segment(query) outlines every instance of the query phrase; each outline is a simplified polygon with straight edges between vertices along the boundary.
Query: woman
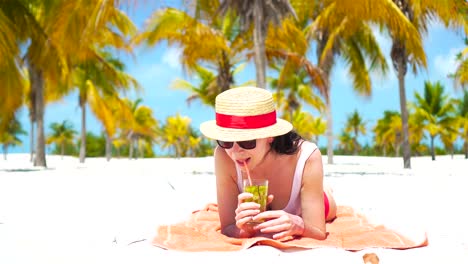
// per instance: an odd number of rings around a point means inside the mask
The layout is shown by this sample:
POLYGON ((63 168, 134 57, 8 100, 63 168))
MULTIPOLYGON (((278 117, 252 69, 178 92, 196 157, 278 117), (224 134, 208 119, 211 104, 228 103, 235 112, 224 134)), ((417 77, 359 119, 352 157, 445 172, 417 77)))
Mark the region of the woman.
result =
POLYGON ((253 87, 241 87, 228 90, 216 96, 216 120, 206 122, 200 125, 201 132, 209 138, 217 140, 218 145, 214 152, 217 193, 217 200, 222 233, 228 236, 242 238, 257 236, 267 236, 276 239, 283 239, 292 236, 303 236, 319 239, 326 239, 326 222, 336 217, 336 205, 331 192, 323 189, 323 167, 321 153, 315 144, 305 141, 293 131, 292 125, 287 121, 277 118, 273 99, 271 93, 264 89, 253 87), (242 191, 242 179, 249 178, 265 178, 269 181, 268 190, 268 209, 264 212, 259 212, 260 205, 253 202, 245 202, 253 195, 242 191), (252 221, 264 221, 256 225, 247 224, 252 221))

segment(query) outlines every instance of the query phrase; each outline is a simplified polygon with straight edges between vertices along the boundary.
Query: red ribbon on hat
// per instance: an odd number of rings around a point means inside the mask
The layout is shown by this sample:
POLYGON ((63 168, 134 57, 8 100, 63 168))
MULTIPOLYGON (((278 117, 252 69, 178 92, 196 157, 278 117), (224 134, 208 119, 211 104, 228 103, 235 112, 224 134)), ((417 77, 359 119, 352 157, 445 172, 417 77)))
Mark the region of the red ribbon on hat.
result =
POLYGON ((239 116, 216 113, 216 124, 221 127, 227 128, 242 129, 255 129, 270 126, 276 123, 276 111, 268 113, 259 115, 251 116, 239 116))

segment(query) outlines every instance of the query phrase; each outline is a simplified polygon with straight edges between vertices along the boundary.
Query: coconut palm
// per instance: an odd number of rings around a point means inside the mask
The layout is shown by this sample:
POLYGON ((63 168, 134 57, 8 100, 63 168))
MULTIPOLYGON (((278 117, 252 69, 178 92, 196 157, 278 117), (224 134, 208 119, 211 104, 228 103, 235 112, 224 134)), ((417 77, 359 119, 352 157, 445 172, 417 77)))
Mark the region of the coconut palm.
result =
POLYGON ((460 135, 463 141, 463 147, 465 155, 465 159, 468 159, 468 91, 466 90, 465 89, 463 96, 459 101, 456 111, 459 121, 460 135))
POLYGON ((126 119, 122 120, 121 129, 121 135, 119 138, 125 137, 128 141, 129 147, 129 159, 137 158, 139 152, 142 156, 144 148, 151 144, 156 138, 159 127, 158 120, 154 117, 152 109, 149 107, 141 104, 143 99, 139 98, 133 101, 129 99, 123 99, 132 113, 130 119, 126 119))
POLYGON ((269 25, 273 23, 278 26, 284 18, 291 15, 295 17, 296 15, 294 10, 288 0, 279 0, 275 1, 269 0, 265 1, 255 0, 221 0, 221 5, 219 6, 219 10, 222 15, 226 15, 230 12, 240 18, 240 29, 243 35, 253 27, 254 60, 256 71, 256 79, 258 87, 266 88, 266 68, 267 64, 265 42, 269 25))
POLYGON ((322 71, 323 83, 327 85, 325 97, 327 125, 327 155, 329 164, 333 164, 333 125, 330 94, 330 76, 338 56, 342 57, 348 66, 348 70, 353 82, 354 89, 361 95, 371 96, 371 82, 370 73, 376 71, 386 74, 387 66, 385 59, 373 34, 373 30, 370 25, 376 25, 382 28, 386 27, 410 36, 408 42, 414 46, 422 46, 422 42, 417 36, 416 30, 391 1, 354 1, 330 0, 328 1, 291 1, 296 10, 302 10, 301 16, 308 16, 313 22, 308 28, 310 36, 317 44, 317 65, 322 71))
POLYGON ((81 122, 81 138, 80 155, 79 159, 82 164, 85 160, 86 152, 86 105, 90 103, 90 108, 96 116, 103 124, 105 128, 107 137, 111 136, 114 132, 114 124, 112 118, 111 107, 107 104, 113 102, 119 103, 108 98, 119 98, 118 91, 127 91, 132 88, 139 89, 140 87, 137 81, 131 76, 124 72, 124 65, 117 59, 113 57, 107 52, 97 52, 98 57, 95 59, 88 59, 77 65, 72 72, 73 75, 72 86, 78 88, 79 92, 79 105, 82 111, 81 122))
POLYGON ((48 76, 52 82, 59 80, 58 69, 64 77, 67 72, 67 67, 58 50, 57 42, 48 34, 52 15, 63 2, 55 1, 38 1, 12 0, 0 2, 0 19, 2 26, 2 34, 0 57, 2 71, 0 78, 4 88, 0 92, 3 98, 7 98, 0 108, 1 116, 0 123, 7 124, 24 101, 25 93, 24 84, 27 78, 22 70, 24 66, 28 66, 30 80, 34 98, 33 103, 34 117, 37 121, 38 135, 38 156, 35 160, 35 165, 46 166, 45 161, 43 121, 43 99, 44 91, 42 76, 48 76), (11 31, 15 34, 10 35, 11 31))
MULTIPOLYGON (((109 94, 103 93, 95 88, 92 85, 88 91, 88 100, 91 110, 103 126, 104 134, 106 142, 106 146, 105 150, 106 156, 106 160, 109 161, 112 156, 112 147, 114 140, 118 140, 116 136, 119 130, 123 128, 125 121, 133 119, 133 114, 128 104, 123 100, 119 96, 116 92, 112 92, 109 94)), ((116 146, 120 147, 119 144, 124 142, 116 142, 116 146)))
POLYGON ((299 107, 292 113, 291 118, 293 119, 289 119, 290 115, 283 116, 284 119, 290 121, 293 125, 295 131, 299 134, 305 139, 310 140, 318 144, 319 137, 325 133, 326 129, 326 124, 321 117, 315 117, 308 112, 302 111, 302 107, 299 107))
POLYGON ((432 83, 426 80, 424 87, 424 95, 420 95, 417 91, 415 95, 416 102, 410 106, 415 109, 415 115, 421 118, 424 129, 428 132, 430 139, 431 156, 433 161, 435 160, 434 141, 437 135, 441 135, 443 130, 457 130, 453 126, 455 121, 454 112, 455 110, 454 105, 454 101, 450 99, 448 95, 444 94, 444 86, 439 81, 432 83))
MULTIPOLYGON (((411 156, 409 141, 408 115, 406 98, 405 77, 409 66, 412 68, 414 73, 418 73, 416 69, 427 66, 424 49, 419 45, 411 45, 408 41, 408 37, 415 37, 389 28, 389 32, 392 39, 391 58, 398 77, 400 101, 400 109, 402 117, 403 137, 403 141, 402 145, 403 149, 404 168, 410 168, 411 164, 410 160, 411 156)), ((392 0, 401 11, 416 28, 419 32, 416 36, 420 37, 427 32, 429 23, 433 22, 435 18, 442 22, 446 27, 457 28, 466 26, 466 1, 462 0, 443 1, 435 0, 420 1, 400 0, 392 0)))
POLYGON ((446 128, 446 129, 442 130, 440 134, 440 138, 446 150, 448 150, 453 160, 453 157, 455 153, 455 143, 457 140, 459 136, 459 132, 458 128, 460 127, 460 121, 462 121, 458 118, 456 117, 452 119, 451 119, 445 124, 446 128))
POLYGON ((68 144, 73 144, 75 139, 75 134, 76 136, 77 132, 73 127, 73 124, 68 121, 69 120, 65 120, 60 123, 55 122, 49 125, 52 132, 47 138, 46 141, 47 144, 56 144, 59 150, 60 148, 60 153, 62 157, 62 160, 65 153, 65 146, 68 144))
POLYGON ((373 129, 375 137, 375 142, 376 146, 381 147, 383 151, 383 155, 387 157, 387 150, 393 150, 396 157, 399 152, 399 148, 401 144, 401 118, 399 112, 393 111, 385 111, 384 115, 381 119, 377 120, 377 123, 373 129))
POLYGON ((166 122, 161 128, 160 133, 160 140, 162 143, 162 148, 165 149, 171 148, 173 150, 175 157, 186 157, 190 155, 194 156, 196 152, 196 149, 202 138, 194 131, 190 124, 192 120, 188 117, 177 114, 175 116, 171 116, 167 117, 166 122))
POLYGON ((345 133, 350 135, 352 139, 353 143, 353 155, 357 155, 360 148, 361 148, 357 138, 361 135, 366 135, 367 132, 366 127, 366 123, 356 109, 354 112, 349 115, 348 115, 345 126, 344 131, 345 133))
MULTIPOLYGON (((36 166, 46 166, 45 151, 44 124, 43 120, 46 89, 55 89, 59 83, 66 81, 69 77, 71 65, 76 65, 88 58, 97 58, 95 49, 105 46, 110 43, 114 47, 124 49, 128 48, 119 33, 126 35, 132 32, 132 28, 122 12, 117 9, 122 1, 105 1, 91 0, 84 4, 79 1, 42 1, 13 0, 1 2, 0 7, 2 13, 0 20, 9 20, 6 24, 14 29, 15 35, 14 43, 18 43, 24 53, 21 57, 24 61, 19 59, 14 49, 6 49, 10 55, 6 64, 11 65, 27 66, 31 88, 30 99, 32 106, 31 118, 36 121, 37 132, 36 155, 34 162, 36 166), (13 63, 11 59, 17 59, 13 63)), ((8 84, 8 91, 11 91, 10 87, 19 87, 14 81, 18 75, 13 73, 8 84)), ((8 108, 10 112, 15 111, 15 105, 9 101, 8 108)), ((10 66, 8 71, 15 71, 10 66)), ((22 97, 17 95, 18 99, 22 101, 22 97)), ((18 102, 15 98, 13 102, 18 102)))
POLYGON ((16 119, 18 118, 15 117, 9 121, 9 123, 6 127, 5 131, 1 132, 0 133, 0 143, 2 147, 4 158, 5 161, 7 159, 7 155, 8 149, 11 146, 18 146, 22 144, 22 142, 19 137, 20 135, 24 135, 28 134, 22 129, 21 123, 16 119))
MULTIPOLYGON (((450 74, 449 73, 449 77, 453 78, 454 82, 454 87, 457 88, 461 87, 465 90, 467 83, 468 85, 468 59, 466 55, 468 52, 468 48, 467 46, 464 51, 457 54, 456 57, 456 61, 458 64, 456 68, 454 73, 450 74)), ((467 45, 468 46, 468 38, 465 38, 465 45, 467 45)))
MULTIPOLYGON (((202 104, 204 104, 213 107, 215 106, 215 99, 219 91, 217 87, 217 79, 215 73, 204 67, 198 65, 194 67, 195 79, 198 79, 198 84, 195 85, 188 81, 182 79, 178 79, 174 80, 171 84, 171 88, 176 89, 184 90, 190 93, 190 96, 185 100, 190 107, 191 102, 195 100, 200 100, 202 104)), ((245 64, 241 64, 233 69, 232 75, 234 76, 244 68, 245 64)), ((251 83, 248 80, 247 82, 240 85, 246 85, 251 83)))
POLYGON ((167 8, 155 11, 148 21, 144 30, 134 39, 134 43, 141 44, 151 47, 156 45, 163 41, 167 41, 169 45, 177 45, 182 49, 181 62, 184 68, 190 73, 194 71, 199 74, 204 70, 199 67, 202 65, 216 71, 216 82, 210 81, 205 88, 207 91, 207 98, 215 96, 221 92, 229 89, 234 82, 233 74, 235 66, 243 60, 244 52, 249 44, 238 30, 238 23, 230 17, 219 19, 216 15, 216 11, 219 4, 218 1, 197 1, 197 12, 193 15, 183 11, 172 8, 167 8))
POLYGON ((339 142, 338 147, 342 150, 343 150, 345 154, 350 153, 353 151, 354 147, 354 142, 353 137, 351 134, 344 131, 343 130, 341 134, 339 137, 339 142))
POLYGON ((290 67, 286 66, 281 68, 273 67, 280 72, 279 77, 271 80, 271 87, 277 91, 273 95, 278 104, 278 109, 283 113, 283 117, 289 115, 288 120, 293 120, 293 114, 303 105, 307 105, 312 107, 320 112, 324 109, 324 104, 320 96, 313 92, 313 87, 311 84, 310 75, 304 68, 300 68, 294 73, 287 74, 287 78, 281 75, 290 67))

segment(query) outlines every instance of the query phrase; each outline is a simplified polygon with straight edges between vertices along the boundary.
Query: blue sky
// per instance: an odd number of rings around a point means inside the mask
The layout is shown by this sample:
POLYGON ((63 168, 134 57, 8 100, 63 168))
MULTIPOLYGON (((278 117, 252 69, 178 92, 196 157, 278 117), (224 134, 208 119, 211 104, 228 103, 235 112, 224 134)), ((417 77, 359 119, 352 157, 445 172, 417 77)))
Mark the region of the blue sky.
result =
MULTIPOLYGON (((128 56, 122 54, 128 72, 138 80, 145 90, 131 98, 143 98, 142 104, 150 106, 153 110, 155 117, 161 122, 165 122, 166 117, 171 116, 177 113, 191 118, 193 127, 197 128, 201 122, 214 118, 214 110, 197 102, 187 105, 185 100, 190 95, 186 92, 169 88, 172 81, 178 78, 196 82, 184 73, 179 62, 179 50, 175 47, 168 47, 162 44, 151 48, 140 49, 135 52, 136 59, 132 59, 128 56)), ((377 33, 377 37, 389 64, 389 71, 386 77, 378 76, 373 76, 373 95, 369 98, 361 98, 352 90, 352 82, 342 61, 338 61, 331 78, 331 93, 334 132, 337 136, 341 131, 348 115, 357 110, 368 124, 369 131, 376 120, 382 117, 385 110, 399 111, 399 102, 398 83, 389 58, 391 43, 387 37, 377 33)), ((440 81, 445 87, 445 91, 453 97, 461 97, 461 91, 455 91, 451 80, 446 76, 455 69, 455 55, 464 48, 463 33, 445 30, 441 25, 435 23, 429 28, 429 32, 424 39, 424 45, 427 56, 428 68, 422 71, 416 76, 409 71, 406 78, 407 102, 413 101, 415 90, 422 94, 425 81, 440 81)), ((61 122, 66 119, 72 122, 75 130, 80 131, 81 110, 78 106, 78 94, 72 93, 61 101, 47 106, 45 113, 45 121, 46 133, 49 133, 49 125, 54 122, 61 122)), ((138 28, 142 28, 145 21, 157 7, 152 1, 146 1, 145 5, 138 6, 129 13, 138 28)), ((255 68, 249 64, 235 81, 241 83, 246 80, 255 80, 255 68)), ((99 134, 102 128, 88 109, 87 130, 99 134)), ((29 152, 29 136, 21 137, 24 145, 8 150, 12 152, 29 152)), ((30 128, 27 110, 23 109, 19 116, 24 129, 29 132, 30 128)), ((318 142, 320 146, 326 146, 326 139, 322 136, 318 142)), ((369 136, 361 139, 361 143, 367 143, 371 140, 369 136)))

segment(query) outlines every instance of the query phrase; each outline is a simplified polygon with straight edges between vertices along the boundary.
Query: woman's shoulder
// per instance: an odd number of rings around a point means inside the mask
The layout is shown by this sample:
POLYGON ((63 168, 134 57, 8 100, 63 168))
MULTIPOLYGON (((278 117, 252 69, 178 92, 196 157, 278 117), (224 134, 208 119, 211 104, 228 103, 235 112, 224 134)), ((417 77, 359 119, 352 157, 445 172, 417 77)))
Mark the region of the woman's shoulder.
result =
POLYGON ((300 144, 300 148, 303 149, 307 148, 312 150, 314 151, 319 148, 318 147, 314 142, 306 140, 300 140, 302 141, 298 144, 300 144))
POLYGON ((232 175, 236 174, 236 169, 235 164, 228 155, 225 150, 217 146, 214 151, 215 169, 217 171, 217 175, 226 174, 232 175))

